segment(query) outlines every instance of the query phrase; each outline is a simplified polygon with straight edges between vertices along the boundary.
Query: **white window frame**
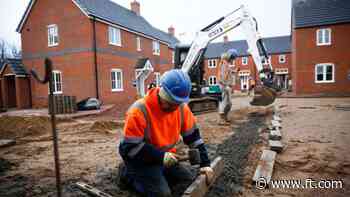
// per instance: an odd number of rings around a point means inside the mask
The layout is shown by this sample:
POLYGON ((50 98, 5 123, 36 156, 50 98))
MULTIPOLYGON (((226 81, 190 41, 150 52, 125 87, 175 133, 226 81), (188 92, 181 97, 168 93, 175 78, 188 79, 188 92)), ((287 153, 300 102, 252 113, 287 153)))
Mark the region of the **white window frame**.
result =
POLYGON ((217 85, 217 77, 214 75, 210 76, 209 75, 208 81, 208 85, 211 86, 217 85), (215 83, 213 83, 210 82, 213 81, 214 82, 214 78, 215 79, 215 83))
POLYGON ((152 45, 152 50, 154 55, 158 55, 159 57, 160 53, 160 42, 155 40, 153 40, 152 45))
POLYGON ((119 92, 124 91, 123 86, 123 73, 122 69, 118 69, 114 68, 116 69, 111 69, 110 75, 111 83, 111 88, 112 92, 119 92), (118 87, 117 76, 116 72, 117 73, 120 73, 120 87, 118 87), (114 75, 115 80, 113 81, 112 75, 114 75), (113 83, 115 83, 115 88, 113 88, 113 83))
POLYGON ((58 26, 56 24, 52 24, 47 26, 48 38, 48 47, 52 47, 57 46, 59 45, 59 41, 58 26), (56 37, 56 41, 55 39, 56 37), (51 31, 52 30, 54 31, 51 31))
POLYGON ((58 70, 54 70, 53 69, 52 74, 53 80, 52 78, 53 86, 53 93, 56 94, 62 94, 63 92, 63 87, 62 76, 62 72, 58 70), (56 74, 59 74, 60 78, 60 85, 61 89, 60 91, 56 90, 58 89, 58 83, 56 74))
POLYGON ((208 62, 208 68, 216 68, 217 60, 215 59, 209 59, 208 62))
POLYGON ((332 33, 331 28, 321 28, 323 29, 318 29, 316 32, 316 42, 317 46, 320 46, 331 45, 331 41, 332 39, 331 37, 332 33), (329 39, 327 43, 325 39, 326 37, 326 33, 328 33, 329 39), (320 37, 321 34, 321 39, 320 37))
POLYGON ((286 63, 286 55, 279 55, 279 63, 284 64, 282 63, 286 63), (283 60, 283 61, 282 62, 282 60, 283 60))
POLYGON ((334 83, 335 81, 335 65, 332 63, 320 63, 315 65, 315 83, 334 83), (317 80, 317 68, 319 67, 323 67, 323 80, 317 80), (327 71, 327 66, 332 66, 332 80, 324 80, 326 79, 327 71))
POLYGON ((119 46, 121 47, 122 46, 121 31, 120 29, 112 26, 109 26, 108 29, 108 33, 109 43, 110 45, 119 46))
POLYGON ((268 65, 271 61, 271 56, 268 56, 268 59, 266 60, 265 56, 262 56, 262 64, 264 65, 268 65))
POLYGON ((138 35, 136 38, 136 43, 137 51, 141 51, 142 50, 141 45, 141 39, 138 35))
POLYGON ((160 72, 156 72, 154 73, 155 77, 156 86, 159 87, 160 85, 160 80, 161 76, 160 72))
POLYGON ((242 57, 242 65, 248 65, 248 57, 242 57))

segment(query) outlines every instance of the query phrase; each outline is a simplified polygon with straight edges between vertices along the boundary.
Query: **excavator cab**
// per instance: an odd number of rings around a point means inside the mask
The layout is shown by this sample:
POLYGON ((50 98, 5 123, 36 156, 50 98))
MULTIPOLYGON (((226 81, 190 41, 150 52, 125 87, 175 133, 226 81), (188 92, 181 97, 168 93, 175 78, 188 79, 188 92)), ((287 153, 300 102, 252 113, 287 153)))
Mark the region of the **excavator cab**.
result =
MULTIPOLYGON (((192 85, 192 90, 190 96, 190 101, 188 104, 190 108, 193 113, 199 113, 212 111, 216 111, 218 107, 219 103, 219 96, 208 96, 202 92, 203 87, 207 85, 204 79, 204 66, 203 57, 205 50, 201 50, 198 58, 194 65, 191 68, 188 73, 190 77, 192 85)), ((174 68, 181 69, 187 56, 190 49, 191 45, 178 44, 175 48, 175 63, 174 68)))

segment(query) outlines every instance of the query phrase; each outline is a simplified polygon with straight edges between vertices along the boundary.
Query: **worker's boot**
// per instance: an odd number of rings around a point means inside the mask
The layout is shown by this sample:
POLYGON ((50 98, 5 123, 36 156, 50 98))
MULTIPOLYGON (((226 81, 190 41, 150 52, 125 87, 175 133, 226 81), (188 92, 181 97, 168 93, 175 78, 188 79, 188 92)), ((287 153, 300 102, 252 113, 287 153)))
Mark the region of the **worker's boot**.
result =
POLYGON ((123 190, 127 190, 130 186, 129 179, 128 181, 127 174, 127 170, 125 165, 124 162, 123 162, 119 164, 118 170, 117 179, 116 181, 119 188, 123 190))
POLYGON ((225 126, 230 125, 230 122, 225 115, 226 114, 220 114, 219 121, 218 120, 218 125, 225 126))

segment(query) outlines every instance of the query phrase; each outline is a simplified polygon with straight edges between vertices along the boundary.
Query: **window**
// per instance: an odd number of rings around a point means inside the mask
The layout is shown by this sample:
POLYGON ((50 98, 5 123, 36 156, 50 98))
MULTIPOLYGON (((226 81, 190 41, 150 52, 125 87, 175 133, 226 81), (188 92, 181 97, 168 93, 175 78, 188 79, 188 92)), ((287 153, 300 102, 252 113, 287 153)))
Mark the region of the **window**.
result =
POLYGON ((153 54, 156 55, 160 55, 160 43, 157 41, 153 41, 153 54))
POLYGON ((159 87, 160 85, 160 80, 161 76, 159 72, 156 72, 154 73, 156 81, 156 86, 159 87))
POLYGON ((136 38, 137 51, 141 51, 141 39, 138 35, 136 38))
POLYGON ((248 65, 248 57, 242 57, 242 65, 248 65))
POLYGON ((58 44, 59 40, 58 33, 58 29, 57 25, 53 24, 54 25, 49 25, 48 28, 48 46, 50 47, 59 45, 58 44))
POLYGON ((123 79, 122 70, 120 69, 112 69, 111 74, 112 89, 112 93, 113 92, 123 91, 123 79))
POLYGON ((285 63, 286 61, 286 56, 284 55, 279 55, 279 63, 285 63))
POLYGON ((172 63, 175 63, 175 53, 176 52, 172 51, 172 63))
POLYGON ((271 62, 271 57, 270 55, 268 59, 266 59, 263 55, 262 59, 262 63, 265 65, 268 65, 269 62, 271 62))
POLYGON ((216 68, 216 60, 215 59, 212 59, 208 60, 208 68, 216 68))
POLYGON ((331 30, 330 28, 327 28, 323 29, 318 29, 316 33, 317 41, 317 46, 328 45, 332 44, 331 43, 331 30))
POLYGON ((109 44, 119 46, 121 46, 121 34, 120 29, 113 27, 109 26, 109 44))
POLYGON ((210 76, 209 79, 209 86, 212 86, 217 84, 217 81, 216 76, 210 76))
POLYGON ((328 63, 324 63, 322 64, 317 64, 315 67, 315 83, 331 83, 335 81, 334 78, 335 71, 334 70, 334 64, 328 63))
POLYGON ((54 86, 53 89, 53 93, 56 94, 62 94, 62 74, 61 72, 56 70, 57 71, 52 71, 53 85, 54 86))

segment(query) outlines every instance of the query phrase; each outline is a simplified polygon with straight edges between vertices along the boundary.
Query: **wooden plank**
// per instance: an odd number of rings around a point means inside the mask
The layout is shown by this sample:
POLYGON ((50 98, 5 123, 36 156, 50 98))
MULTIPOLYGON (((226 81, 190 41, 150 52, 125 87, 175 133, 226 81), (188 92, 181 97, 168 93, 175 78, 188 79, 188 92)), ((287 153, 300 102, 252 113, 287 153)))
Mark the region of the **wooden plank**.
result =
POLYGON ((272 140, 281 140, 282 139, 282 135, 280 131, 281 130, 276 129, 278 130, 270 130, 269 139, 272 140))
POLYGON ((283 148, 283 145, 281 141, 273 140, 269 140, 269 144, 270 148, 272 151, 276 151, 278 153, 282 152, 283 148))
POLYGON ((93 196, 98 197, 112 197, 112 196, 93 187, 85 183, 81 182, 77 182, 76 185, 78 188, 87 193, 93 196))
POLYGON ((0 148, 11 146, 16 144, 16 141, 11 139, 2 139, 4 140, 0 140, 0 148))
POLYGON ((221 157, 217 157, 211 164, 211 166, 214 172, 214 176, 212 182, 208 185, 207 186, 206 180, 206 176, 204 175, 199 175, 193 183, 187 188, 182 197, 203 197, 209 189, 210 187, 224 170, 224 162, 222 158, 221 157))
POLYGON ((262 154, 261 158, 254 174, 253 179, 253 183, 257 182, 258 181, 263 177, 267 184, 270 182, 273 172, 273 169, 276 156, 276 152, 269 150, 264 150, 262 154))

